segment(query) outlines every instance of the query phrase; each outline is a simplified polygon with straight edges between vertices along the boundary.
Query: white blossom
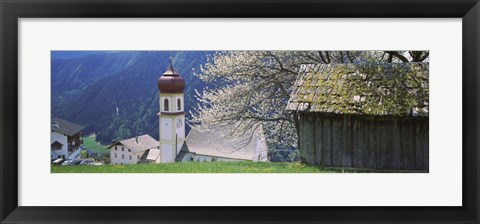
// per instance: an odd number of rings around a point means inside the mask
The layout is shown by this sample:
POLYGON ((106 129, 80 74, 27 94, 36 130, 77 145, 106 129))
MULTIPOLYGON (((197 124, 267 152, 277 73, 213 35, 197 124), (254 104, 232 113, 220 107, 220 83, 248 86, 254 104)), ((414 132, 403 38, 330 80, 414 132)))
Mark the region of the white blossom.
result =
MULTIPOLYGON (((302 64, 334 63, 361 63, 370 61, 383 62, 398 62, 403 55, 407 55, 407 52, 360 51, 263 51, 227 51, 225 52, 218 52, 208 59, 206 64, 194 73, 209 86, 205 89, 196 91, 196 97, 200 103, 191 111, 192 117, 188 122, 194 128, 209 130, 224 127, 228 127, 229 132, 220 137, 224 139, 252 136, 255 130, 262 126, 271 149, 290 149, 298 147, 298 139, 297 132, 299 124, 297 113, 286 111, 286 106, 299 71, 302 64)), ((425 57, 428 61, 428 52, 421 54, 409 54, 409 55, 425 57)), ((249 143, 249 137, 246 137, 245 145, 249 143)))

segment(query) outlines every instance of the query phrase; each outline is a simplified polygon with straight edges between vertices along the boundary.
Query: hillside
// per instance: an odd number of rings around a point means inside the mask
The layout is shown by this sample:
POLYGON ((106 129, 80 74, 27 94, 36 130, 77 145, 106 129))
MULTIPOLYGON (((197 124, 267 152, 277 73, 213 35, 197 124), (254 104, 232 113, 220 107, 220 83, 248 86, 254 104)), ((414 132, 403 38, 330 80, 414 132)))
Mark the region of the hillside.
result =
POLYGON ((142 52, 113 52, 98 53, 67 59, 52 59, 52 117, 60 117, 85 126, 84 135, 95 133, 97 140, 106 145, 114 139, 122 139, 141 134, 150 134, 153 138, 158 138, 158 91, 156 83, 167 67, 171 56, 173 57, 173 65, 186 81, 185 100, 185 108, 187 113, 196 102, 194 96, 194 89, 201 89, 205 86, 202 81, 194 76, 192 69, 198 69, 201 64, 205 63, 207 56, 213 52, 190 51, 176 52, 159 51, 155 52, 142 51, 142 52))
POLYGON ((80 96, 84 89, 96 81, 114 74, 133 64, 139 59, 139 55, 132 52, 112 53, 107 53, 95 52, 91 54, 84 52, 79 53, 75 51, 71 52, 55 51, 51 53, 51 82, 52 104, 52 114, 63 114, 65 109, 80 96), (69 55, 73 58, 65 58, 69 55))

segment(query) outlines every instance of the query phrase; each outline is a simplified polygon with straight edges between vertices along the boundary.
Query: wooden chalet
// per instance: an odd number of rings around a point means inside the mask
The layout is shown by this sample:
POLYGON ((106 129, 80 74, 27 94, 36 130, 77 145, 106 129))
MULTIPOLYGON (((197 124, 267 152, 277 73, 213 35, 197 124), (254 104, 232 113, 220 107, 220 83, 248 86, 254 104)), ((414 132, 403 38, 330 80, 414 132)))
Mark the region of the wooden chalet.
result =
POLYGON ((79 157, 79 151, 83 142, 82 135, 82 131, 84 127, 62 119, 58 118, 52 118, 51 121, 51 159, 61 158, 68 159, 74 159, 79 157))
POLYGON ((329 64, 303 65, 294 85, 294 89, 286 108, 299 116, 299 148, 301 156, 306 163, 326 167, 390 169, 428 171, 429 165, 429 121, 428 117, 429 109, 429 67, 428 63, 387 63, 383 64, 329 64))

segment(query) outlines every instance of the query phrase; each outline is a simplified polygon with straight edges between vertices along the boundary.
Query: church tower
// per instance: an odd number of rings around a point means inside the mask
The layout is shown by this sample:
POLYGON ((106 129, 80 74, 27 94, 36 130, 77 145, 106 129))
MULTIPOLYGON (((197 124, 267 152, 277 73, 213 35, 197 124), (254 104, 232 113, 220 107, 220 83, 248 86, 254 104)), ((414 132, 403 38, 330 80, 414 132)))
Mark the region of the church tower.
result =
POLYGON ((175 159, 181 148, 185 140, 185 124, 184 101, 184 94, 185 80, 173 69, 172 60, 170 57, 170 64, 167 70, 159 79, 157 83, 159 91, 160 110, 159 114, 159 133, 160 155, 160 162, 162 163, 175 162, 175 159))

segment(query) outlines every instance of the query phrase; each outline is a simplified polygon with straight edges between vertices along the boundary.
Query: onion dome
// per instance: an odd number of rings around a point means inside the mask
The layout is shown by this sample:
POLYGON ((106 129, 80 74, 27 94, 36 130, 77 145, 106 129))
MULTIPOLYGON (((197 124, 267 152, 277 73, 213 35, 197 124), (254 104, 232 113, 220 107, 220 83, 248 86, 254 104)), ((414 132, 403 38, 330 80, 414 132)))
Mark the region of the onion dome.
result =
POLYGON ((184 79, 180 76, 178 72, 174 70, 172 63, 172 59, 170 57, 170 64, 168 69, 158 80, 157 84, 160 91, 160 92, 165 93, 183 93, 185 85, 185 83, 184 79))

